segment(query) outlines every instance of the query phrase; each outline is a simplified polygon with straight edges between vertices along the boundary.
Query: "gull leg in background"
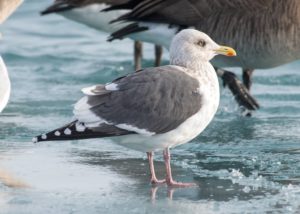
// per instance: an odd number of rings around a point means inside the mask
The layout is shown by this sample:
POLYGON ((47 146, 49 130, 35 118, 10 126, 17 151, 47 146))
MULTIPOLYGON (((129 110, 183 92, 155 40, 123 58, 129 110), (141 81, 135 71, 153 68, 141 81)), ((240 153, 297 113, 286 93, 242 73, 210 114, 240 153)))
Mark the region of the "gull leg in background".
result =
MULTIPOLYGON (((254 70, 255 69, 243 69, 242 80, 243 78, 243 83, 248 90, 248 91, 250 95, 250 91, 252 84, 252 77, 254 70)), ((250 111, 247 109, 243 108, 242 110, 244 115, 248 117, 251 117, 252 115, 251 111, 250 111)), ((257 105, 259 104, 257 103, 256 103, 257 105)))
POLYGON ((134 44, 134 62, 135 70, 140 70, 142 67, 141 63, 142 59, 142 56, 143 46, 142 42, 138 41, 135 41, 134 44))
POLYGON ((155 173, 154 163, 153 156, 154 153, 152 152, 147 152, 147 155, 149 163, 150 170, 151 176, 151 184, 155 185, 160 184, 162 184, 166 182, 165 180, 158 180, 155 173))
MULTIPOLYGON (((251 116, 251 112, 249 111, 254 111, 258 109, 259 109, 259 105, 255 98, 251 95, 249 90, 248 89, 236 76, 233 72, 227 71, 223 69, 217 68, 215 68, 216 71, 218 76, 222 78, 224 87, 228 86, 228 87, 234 96, 236 101, 241 108, 242 106, 243 114, 243 115, 247 116, 251 116)), ((251 85, 251 81, 249 81, 248 86, 250 87, 251 85)), ((248 73, 253 73, 251 72, 250 72, 248 73)))
POLYGON ((249 91, 250 91, 252 84, 252 77, 254 70, 252 69, 243 69, 243 82, 245 86, 246 86, 249 91))
POLYGON ((170 153, 169 148, 166 148, 163 153, 165 163, 166 173, 166 182, 169 187, 173 187, 177 188, 184 187, 193 187, 197 185, 194 183, 185 183, 177 182, 173 180, 171 166, 170 162, 171 158, 170 157, 170 153))
MULTIPOLYGON (((142 67, 142 59, 143 53, 142 55, 143 50, 143 46, 142 42, 138 41, 135 41, 134 44, 134 56, 135 70, 140 70, 142 67)), ((162 46, 156 45, 155 46, 155 62, 154 66, 157 67, 161 65, 161 61, 163 52, 163 50, 162 46)))
POLYGON ((157 67, 161 65, 161 61, 163 52, 163 50, 162 46, 156 45, 155 46, 155 66, 157 67))

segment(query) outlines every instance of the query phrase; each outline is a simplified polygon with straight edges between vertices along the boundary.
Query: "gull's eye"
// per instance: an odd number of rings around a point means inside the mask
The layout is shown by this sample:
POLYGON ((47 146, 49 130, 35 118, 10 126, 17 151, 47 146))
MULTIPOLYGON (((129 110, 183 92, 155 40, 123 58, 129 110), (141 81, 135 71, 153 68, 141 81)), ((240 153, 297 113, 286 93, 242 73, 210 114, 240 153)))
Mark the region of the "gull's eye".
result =
POLYGON ((207 44, 206 43, 204 40, 200 40, 197 42, 197 46, 198 45, 202 47, 203 47, 207 44))

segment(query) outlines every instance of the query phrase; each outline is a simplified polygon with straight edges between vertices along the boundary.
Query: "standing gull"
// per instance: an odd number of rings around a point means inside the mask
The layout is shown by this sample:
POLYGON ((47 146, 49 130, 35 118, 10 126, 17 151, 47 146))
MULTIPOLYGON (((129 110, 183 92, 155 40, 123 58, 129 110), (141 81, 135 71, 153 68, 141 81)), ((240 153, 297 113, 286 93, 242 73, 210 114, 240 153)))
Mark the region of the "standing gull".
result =
MULTIPOLYGON (((247 90, 251 90, 252 76, 254 69, 265 69, 274 67, 300 59, 300 5, 299 0, 199 0, 195 1, 183 0, 158 0, 152 1, 146 0, 136 1, 132 0, 128 4, 118 7, 118 9, 125 7, 131 9, 130 13, 124 15, 116 20, 123 21, 129 21, 128 26, 112 34, 112 38, 133 37, 142 41, 150 42, 168 47, 171 36, 175 34, 179 29, 191 27, 202 31, 210 35, 215 40, 238 48, 239 57, 234 58, 216 57, 212 62, 214 66, 221 68, 224 67, 241 67, 243 70, 243 81, 247 90), (127 30, 134 22, 136 31, 144 29, 144 34, 142 37, 142 32, 136 33, 133 29, 127 30), (156 31, 158 27, 165 30, 156 31)), ((259 107, 254 99, 252 104, 246 107, 251 110, 255 110, 259 107)), ((236 87, 237 93, 244 93, 240 90, 245 88, 236 87)), ((218 70, 222 76, 222 70, 218 70)))
MULTIPOLYGON (((8 102, 10 96, 11 86, 9 76, 4 62, 1 56, 0 57, 0 114, 6 106, 8 102)), ((0 24, 2 24, 15 10, 22 2, 22 0, 0 0, 0 24)))
MULTIPOLYGON (((106 12, 101 12, 101 11, 110 7, 111 6, 116 6, 127 3, 129 0, 56 0, 53 4, 40 13, 43 15, 48 15, 46 14, 56 13, 61 15, 71 20, 81 23, 98 30, 108 33, 112 33, 126 26, 128 24, 116 23, 110 23, 111 21, 128 12, 128 9, 117 10, 106 12)), ((142 48, 142 43, 136 40, 135 39, 134 48, 134 59, 135 69, 137 70, 141 68, 142 48)), ((159 66, 161 62, 162 52, 162 46, 155 46, 155 65, 159 66)))
POLYGON ((67 125, 45 134, 35 137, 34 142, 44 141, 67 140, 108 137, 118 144, 138 151, 147 152, 150 165, 151 183, 156 184, 164 182, 173 187, 184 187, 193 185, 189 183, 179 183, 173 180, 171 172, 169 148, 189 142, 203 131, 213 118, 219 105, 219 85, 216 73, 209 61, 216 55, 220 54, 228 56, 236 56, 235 51, 231 48, 218 45, 207 35, 196 30, 186 29, 177 34, 172 41, 170 51, 170 65, 153 68, 147 68, 135 73, 117 79, 104 85, 98 85, 82 89, 85 96, 75 104, 74 111, 75 120, 67 125), (163 150, 166 170, 166 181, 161 181, 156 178, 153 162, 153 152, 163 150))

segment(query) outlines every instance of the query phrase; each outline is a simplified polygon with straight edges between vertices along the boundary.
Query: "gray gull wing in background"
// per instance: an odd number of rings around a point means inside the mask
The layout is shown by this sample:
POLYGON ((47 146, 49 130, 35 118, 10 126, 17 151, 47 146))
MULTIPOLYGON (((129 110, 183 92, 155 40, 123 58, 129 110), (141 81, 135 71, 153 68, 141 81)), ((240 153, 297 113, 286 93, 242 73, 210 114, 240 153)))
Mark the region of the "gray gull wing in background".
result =
MULTIPOLYGON (((61 12, 69 10, 80 7, 83 7, 87 5, 94 4, 102 4, 115 5, 123 4, 129 1, 127 0, 56 0, 52 5, 40 13, 43 15, 47 15, 46 14, 61 12)), ((99 13, 101 12, 100 10, 99 13)))
POLYGON ((199 81, 183 71, 185 68, 170 65, 154 68, 148 68, 130 75, 117 79, 111 83, 106 85, 98 85, 82 90, 87 95, 79 101, 74 108, 75 121, 61 128, 40 136, 35 140, 40 141, 92 138, 112 136, 117 136, 129 134, 141 134, 152 135, 165 133, 175 129, 186 120, 200 110, 202 104, 199 81))
MULTIPOLYGON (((111 11, 112 12, 101 12, 102 10, 111 6, 115 6, 122 5, 128 2, 130 0, 56 0, 53 4, 41 12, 41 15, 45 15, 55 13, 61 15, 66 18, 85 25, 100 31, 105 32, 110 34, 126 26, 128 24, 116 23, 111 25, 111 21, 124 14, 128 12, 127 9, 111 11)), ((134 60, 135 70, 141 69, 142 65, 142 43, 134 39, 134 60)), ((162 55, 162 51, 163 51, 161 46, 155 46, 155 66, 159 66, 161 62, 162 55)))
POLYGON ((122 5, 113 6, 109 8, 105 9, 105 11, 114 10, 117 8, 120 9, 130 9, 132 11, 124 15, 114 21, 143 21, 150 22, 165 23, 177 25, 182 26, 197 26, 201 20, 215 15, 219 13, 249 13, 253 12, 257 13, 262 11, 270 6, 274 0, 174 0, 146 0, 138 1, 132 0, 122 5))

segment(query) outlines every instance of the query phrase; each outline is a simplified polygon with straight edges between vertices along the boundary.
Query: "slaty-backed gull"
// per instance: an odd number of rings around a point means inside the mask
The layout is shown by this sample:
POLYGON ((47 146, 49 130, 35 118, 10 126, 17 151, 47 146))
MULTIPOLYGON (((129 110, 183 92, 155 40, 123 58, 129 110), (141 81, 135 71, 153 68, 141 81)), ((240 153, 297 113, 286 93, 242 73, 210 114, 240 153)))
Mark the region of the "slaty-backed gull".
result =
MULTIPOLYGON (((150 42, 168 47, 170 43, 170 39, 179 29, 191 27, 195 28, 210 35, 215 40, 237 48, 239 56, 235 58, 216 57, 212 62, 216 67, 239 67, 243 68, 243 81, 247 89, 250 90, 251 84, 251 79, 254 69, 263 69, 275 67, 299 59, 300 57, 300 7, 299 0, 199 0, 195 1, 181 0, 153 0, 155 1, 146 0, 136 1, 132 0, 127 4, 118 7, 119 10, 124 7, 134 10, 117 19, 123 21, 129 21, 129 26, 135 25, 135 30, 141 29, 145 29, 143 37, 141 32, 135 34, 132 28, 126 32, 126 27, 112 34, 112 38, 120 38, 125 36, 129 33, 142 41, 150 42), (160 32, 155 29, 159 27, 162 29, 160 32)), ((253 99, 252 108, 255 109, 259 107, 257 103, 253 99)), ((240 86, 235 89, 239 90, 240 86)))
MULTIPOLYGON (((116 6, 120 4, 128 3, 128 0, 56 0, 53 4, 40 13, 44 15, 52 13, 56 13, 61 15, 71 20, 84 24, 93 28, 107 33, 111 33, 115 31, 119 30, 127 25, 122 23, 110 23, 111 21, 128 12, 129 10, 125 9, 121 10, 117 10, 106 12, 100 12, 103 10, 111 6, 116 6)), ((137 70, 141 68, 142 48, 142 43, 136 40, 135 39, 134 50, 134 57, 135 69, 137 70)), ((162 52, 162 47, 155 45, 155 66, 159 66, 161 62, 162 52)))
POLYGON ((60 128, 34 138, 34 142, 109 137, 115 142, 126 147, 143 152, 147 152, 152 176, 150 181, 154 184, 161 183, 155 176, 153 162, 153 152, 163 150, 167 174, 166 179, 167 185, 177 187, 191 186, 191 184, 178 183, 173 180, 171 172, 169 148, 189 142, 203 131, 213 118, 219 105, 219 85, 217 76, 213 67, 209 61, 216 55, 220 54, 228 56, 236 56, 235 51, 231 48, 218 45, 207 35, 196 30, 186 29, 177 34, 172 41, 170 51, 170 65, 152 68, 147 68, 140 71, 117 79, 105 85, 98 85, 83 89, 83 93, 87 95, 77 102, 74 108, 74 115, 76 120, 60 128))
MULTIPOLYGON (((6 106, 10 97, 11 85, 7 69, 3 60, 1 56, 0 57, 0 111, 1 113, 6 106)), ((15 10, 22 2, 22 0, 1 0, 0 3, 0 24, 2 24, 15 10)))

